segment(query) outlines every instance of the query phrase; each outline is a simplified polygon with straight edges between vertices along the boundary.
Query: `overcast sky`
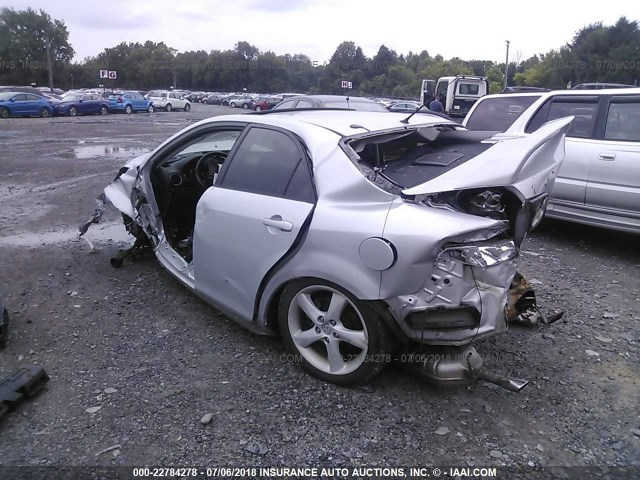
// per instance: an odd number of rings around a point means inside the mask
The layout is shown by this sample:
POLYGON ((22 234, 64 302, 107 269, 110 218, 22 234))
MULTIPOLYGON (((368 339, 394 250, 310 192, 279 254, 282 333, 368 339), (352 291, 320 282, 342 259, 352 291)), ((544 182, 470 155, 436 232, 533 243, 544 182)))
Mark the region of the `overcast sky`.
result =
POLYGON ((608 26, 624 15, 630 20, 639 20, 640 13, 630 0, 584 1, 477 1, 464 0, 437 2, 421 0, 112 0, 99 1, 75 0, 0 0, 0 5, 22 10, 28 7, 44 10, 54 18, 63 20, 68 27, 76 61, 99 54, 103 49, 124 42, 161 41, 180 51, 196 50, 231 49, 239 41, 245 40, 264 51, 270 50, 277 54, 302 53, 321 64, 328 60, 340 42, 350 40, 361 46, 367 56, 372 57, 382 43, 400 53, 428 51, 430 55, 442 54, 446 59, 456 56, 466 60, 476 59, 504 61, 506 52, 505 40, 510 40, 510 60, 523 60, 536 53, 543 53, 569 43, 576 32, 586 25, 600 21, 608 26))

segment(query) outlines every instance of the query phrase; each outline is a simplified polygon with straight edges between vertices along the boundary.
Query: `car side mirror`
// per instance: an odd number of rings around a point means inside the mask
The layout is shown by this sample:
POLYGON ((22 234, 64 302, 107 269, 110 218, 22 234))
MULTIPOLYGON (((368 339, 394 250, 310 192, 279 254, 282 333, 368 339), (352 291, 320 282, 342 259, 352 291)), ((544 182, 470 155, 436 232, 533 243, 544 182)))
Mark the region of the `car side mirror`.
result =
POLYGON ((10 102, 14 102, 15 100, 16 99, 12 98, 11 97, 10 102))

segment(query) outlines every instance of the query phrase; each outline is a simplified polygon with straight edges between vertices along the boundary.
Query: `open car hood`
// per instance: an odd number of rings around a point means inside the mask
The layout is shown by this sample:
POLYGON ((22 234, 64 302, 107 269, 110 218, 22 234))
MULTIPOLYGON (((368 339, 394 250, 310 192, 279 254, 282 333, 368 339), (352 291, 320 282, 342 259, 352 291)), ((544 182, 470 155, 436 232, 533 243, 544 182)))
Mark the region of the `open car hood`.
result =
POLYGON ((419 185, 403 190, 402 193, 407 196, 420 195, 475 188, 502 186, 512 186, 521 192, 525 198, 532 198, 548 190, 554 181, 564 156, 564 137, 573 117, 567 117, 548 122, 532 134, 508 131, 502 134, 497 134, 483 142, 494 143, 490 148, 455 168, 419 185))

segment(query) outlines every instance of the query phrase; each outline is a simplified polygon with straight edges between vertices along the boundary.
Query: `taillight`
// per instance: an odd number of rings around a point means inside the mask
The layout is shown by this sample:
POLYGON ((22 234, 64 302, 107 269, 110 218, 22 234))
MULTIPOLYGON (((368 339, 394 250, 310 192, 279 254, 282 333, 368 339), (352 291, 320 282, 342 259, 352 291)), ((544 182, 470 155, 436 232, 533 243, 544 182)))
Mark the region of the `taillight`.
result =
POLYGON ((118 97, 117 102, 118 103, 122 103, 123 101, 122 97, 118 97))

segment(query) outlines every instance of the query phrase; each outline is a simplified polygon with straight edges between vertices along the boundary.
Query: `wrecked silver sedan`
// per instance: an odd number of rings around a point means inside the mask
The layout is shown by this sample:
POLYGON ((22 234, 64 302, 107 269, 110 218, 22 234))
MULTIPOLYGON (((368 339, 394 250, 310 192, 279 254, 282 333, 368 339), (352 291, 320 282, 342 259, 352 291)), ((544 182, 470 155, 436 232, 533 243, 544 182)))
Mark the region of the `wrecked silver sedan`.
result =
POLYGON ((500 382, 481 373, 481 359, 471 345, 474 341, 506 331, 510 288, 516 274, 515 259, 525 235, 543 217, 547 196, 564 154, 564 135, 571 118, 550 122, 531 135, 476 133, 436 116, 422 115, 408 119, 405 114, 321 110, 221 116, 204 120, 179 132, 150 153, 130 161, 101 195, 94 218, 80 230, 99 220, 107 202, 122 211, 127 229, 137 238, 134 249, 149 245, 162 265, 194 292, 254 332, 280 335, 305 369, 326 381, 342 384, 364 383, 380 372, 394 356, 396 345, 425 347, 435 354, 421 366, 437 383, 482 378, 500 382))

